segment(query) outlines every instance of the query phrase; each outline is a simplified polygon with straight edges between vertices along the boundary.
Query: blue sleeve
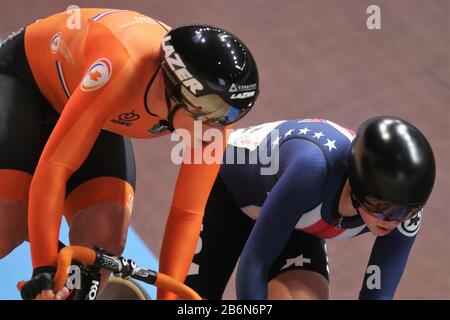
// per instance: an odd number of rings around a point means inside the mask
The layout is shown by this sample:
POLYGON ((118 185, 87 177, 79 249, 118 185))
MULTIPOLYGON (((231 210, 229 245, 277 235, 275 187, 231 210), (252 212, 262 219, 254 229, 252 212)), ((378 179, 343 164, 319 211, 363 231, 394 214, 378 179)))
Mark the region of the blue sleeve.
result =
POLYGON ((404 271, 408 258, 411 249, 420 226, 422 212, 401 224, 387 235, 382 237, 377 237, 374 244, 360 293, 359 299, 393 299, 396 290, 404 271))
POLYGON ((293 139, 284 143, 280 148, 280 171, 279 178, 268 195, 241 255, 237 272, 236 285, 238 299, 267 299, 267 284, 268 272, 272 264, 282 251, 302 214, 311 210, 321 202, 326 181, 327 171, 326 161, 320 149, 312 143, 299 139, 293 139))

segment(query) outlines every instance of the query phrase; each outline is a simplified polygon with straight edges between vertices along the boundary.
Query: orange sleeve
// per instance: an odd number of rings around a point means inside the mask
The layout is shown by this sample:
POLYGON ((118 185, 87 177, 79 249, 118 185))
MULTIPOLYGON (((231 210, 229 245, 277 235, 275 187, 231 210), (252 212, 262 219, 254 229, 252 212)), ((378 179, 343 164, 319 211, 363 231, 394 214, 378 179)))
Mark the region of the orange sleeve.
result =
MULTIPOLYGON (((184 282, 194 255, 200 232, 206 204, 211 190, 220 168, 220 163, 206 164, 190 164, 182 163, 176 185, 173 200, 167 221, 160 255, 159 268, 160 272, 164 273, 182 282, 184 282)), ((158 299, 176 299, 176 295, 158 288, 158 299)), ((227 135, 224 135, 224 139, 222 142, 223 149, 217 151, 219 154, 218 158, 222 159, 223 152, 226 147, 227 135)), ((190 159, 194 159, 193 155, 194 149, 190 148, 185 151, 191 153, 190 159)))
MULTIPOLYGON (((131 83, 129 76, 131 67, 131 63, 120 54, 114 53, 114 56, 106 56, 114 68, 114 72, 104 85, 93 90, 87 90, 91 82, 83 80, 74 92, 65 107, 43 151, 31 183, 29 199, 29 235, 33 267, 57 265, 57 251, 59 231, 63 208, 67 181, 73 172, 77 170, 85 160, 109 115, 115 111, 114 106, 125 102, 125 95, 120 92, 131 92, 122 83, 131 83)), ((91 68, 99 59, 106 57, 100 52, 100 56, 87 56, 86 78, 93 72, 91 68)), ((93 74, 93 79, 98 79, 99 74, 93 74)))

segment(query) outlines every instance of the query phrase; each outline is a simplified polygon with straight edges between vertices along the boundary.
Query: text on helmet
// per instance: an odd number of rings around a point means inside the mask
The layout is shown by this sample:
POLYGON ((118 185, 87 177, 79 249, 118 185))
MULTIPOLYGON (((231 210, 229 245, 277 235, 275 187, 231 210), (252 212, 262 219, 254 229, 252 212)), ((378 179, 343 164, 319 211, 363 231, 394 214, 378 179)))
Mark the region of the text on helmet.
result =
POLYGON ((170 35, 164 38, 162 43, 162 47, 164 51, 166 61, 170 68, 175 74, 178 79, 182 82, 185 87, 195 95, 197 91, 203 90, 203 85, 196 79, 192 76, 181 59, 178 53, 176 53, 174 47, 166 43, 172 39, 170 35))

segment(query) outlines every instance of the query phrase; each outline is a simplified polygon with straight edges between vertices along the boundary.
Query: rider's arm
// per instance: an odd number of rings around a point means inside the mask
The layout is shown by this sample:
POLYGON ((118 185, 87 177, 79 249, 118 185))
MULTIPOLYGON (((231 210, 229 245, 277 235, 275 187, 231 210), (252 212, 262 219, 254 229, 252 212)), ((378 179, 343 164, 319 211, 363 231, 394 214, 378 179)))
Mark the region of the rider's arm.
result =
POLYGON ((420 226, 420 220, 421 214, 419 214, 409 220, 404 222, 386 236, 377 237, 373 246, 372 251, 360 293, 358 299, 393 299, 396 290, 406 266, 409 254, 420 226))
POLYGON ((268 272, 272 264, 282 251, 293 231, 302 214, 311 210, 321 202, 327 174, 326 163, 323 155, 319 148, 309 142, 297 139, 293 139, 284 143, 280 148, 280 165, 281 175, 265 201, 260 213, 241 255, 237 273, 236 286, 238 299, 267 299, 267 282, 268 272))
MULTIPOLYGON (((161 249, 159 270, 183 283, 192 261, 199 236, 206 204, 211 190, 220 168, 220 163, 207 164, 207 163, 198 164, 182 163, 177 180, 174 195, 166 225, 163 241, 161 249)), ((158 299, 174 299, 177 297, 172 293, 158 289, 158 299)), ((195 148, 186 149, 185 159, 194 159, 195 148)), ((221 144, 222 148, 217 150, 218 154, 217 158, 222 159, 223 150, 226 146, 226 135, 221 144)), ((203 152, 208 145, 204 144, 201 147, 203 152)))
MULTIPOLYGON (((120 100, 125 98, 120 96, 119 83, 128 79, 131 67, 127 59, 117 53, 108 59, 115 68, 113 74, 107 83, 97 90, 87 92, 82 90, 80 86, 75 90, 65 107, 43 151, 39 161, 31 184, 29 200, 29 234, 33 267, 48 266, 55 266, 57 261, 57 252, 59 231, 65 197, 66 183, 69 178, 81 165, 87 156, 110 113, 114 111, 114 106, 125 102, 120 100)), ((86 60, 87 66, 86 70, 93 64, 96 59, 86 60)))

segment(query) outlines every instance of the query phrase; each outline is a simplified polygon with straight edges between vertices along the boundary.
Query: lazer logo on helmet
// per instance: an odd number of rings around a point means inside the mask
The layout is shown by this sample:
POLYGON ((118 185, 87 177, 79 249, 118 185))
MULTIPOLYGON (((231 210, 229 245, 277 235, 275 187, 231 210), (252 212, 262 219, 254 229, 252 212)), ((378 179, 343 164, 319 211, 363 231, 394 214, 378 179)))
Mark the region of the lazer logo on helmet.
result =
POLYGON ((250 92, 235 93, 231 95, 231 99, 244 99, 252 97, 255 95, 255 91, 248 91, 250 92))
POLYGON ((171 39, 171 35, 164 37, 162 44, 162 48, 165 54, 165 59, 170 69, 174 72, 176 76, 183 84, 187 88, 195 95, 204 88, 202 84, 197 80, 193 77, 191 73, 187 70, 185 65, 178 53, 176 53, 174 47, 168 43, 171 39))

